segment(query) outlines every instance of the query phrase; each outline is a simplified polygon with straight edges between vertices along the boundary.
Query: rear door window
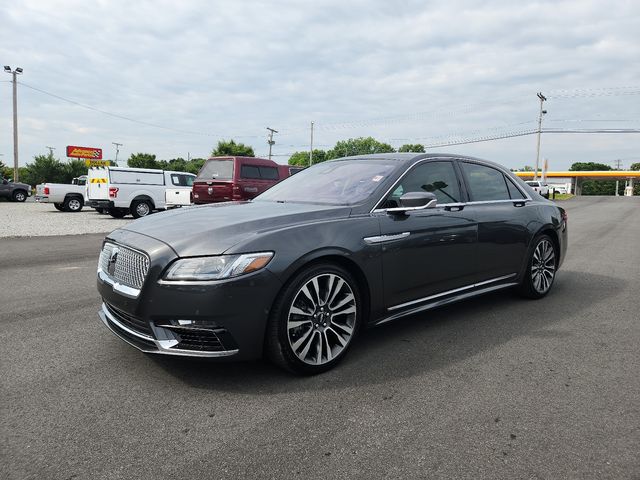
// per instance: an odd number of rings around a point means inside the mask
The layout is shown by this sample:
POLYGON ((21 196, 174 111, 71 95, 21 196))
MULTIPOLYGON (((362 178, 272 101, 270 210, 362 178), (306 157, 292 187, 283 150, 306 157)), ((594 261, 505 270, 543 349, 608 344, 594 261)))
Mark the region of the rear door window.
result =
POLYGON ((507 200, 511 199, 504 174, 498 170, 487 166, 465 162, 461 162, 460 164, 465 174, 469 190, 471 201, 486 201, 507 200))
POLYGON ((241 178, 250 179, 261 179, 259 167, 254 165, 245 164, 241 166, 241 178))

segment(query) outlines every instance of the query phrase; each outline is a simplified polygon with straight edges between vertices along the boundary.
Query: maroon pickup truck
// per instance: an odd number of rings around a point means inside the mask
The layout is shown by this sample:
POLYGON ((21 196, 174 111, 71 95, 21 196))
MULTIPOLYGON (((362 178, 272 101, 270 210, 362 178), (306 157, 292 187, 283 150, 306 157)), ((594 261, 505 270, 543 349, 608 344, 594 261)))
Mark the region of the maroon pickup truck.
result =
POLYGON ((193 184, 193 200, 195 204, 201 204, 217 202, 249 200, 255 197, 283 179, 296 173, 302 168, 288 165, 279 165, 271 160, 253 157, 213 157, 206 161, 197 176, 193 184))

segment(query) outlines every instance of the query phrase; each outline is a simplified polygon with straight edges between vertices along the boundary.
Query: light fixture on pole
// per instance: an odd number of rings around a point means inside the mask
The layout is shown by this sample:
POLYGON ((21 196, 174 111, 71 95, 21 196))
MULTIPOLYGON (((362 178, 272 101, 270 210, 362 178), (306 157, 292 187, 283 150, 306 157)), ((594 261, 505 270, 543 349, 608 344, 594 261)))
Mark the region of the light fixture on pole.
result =
POLYGON ((540 149, 541 133, 541 129, 542 119, 543 115, 547 113, 547 111, 543 109, 543 104, 547 99, 540 91, 536 94, 540 101, 540 109, 538 125, 537 140, 537 150, 535 167, 534 174, 534 180, 537 180, 538 176, 539 164, 540 149))
POLYGON ((112 144, 116 146, 115 167, 116 166, 118 166, 118 159, 119 147, 123 146, 123 144, 115 142, 112 142, 112 144))
POLYGON ((23 69, 19 67, 13 69, 9 66, 5 65, 3 70, 7 73, 12 74, 13 92, 13 129, 14 151, 14 182, 19 182, 18 159, 18 143, 17 120, 17 81, 16 76, 23 73, 23 69))

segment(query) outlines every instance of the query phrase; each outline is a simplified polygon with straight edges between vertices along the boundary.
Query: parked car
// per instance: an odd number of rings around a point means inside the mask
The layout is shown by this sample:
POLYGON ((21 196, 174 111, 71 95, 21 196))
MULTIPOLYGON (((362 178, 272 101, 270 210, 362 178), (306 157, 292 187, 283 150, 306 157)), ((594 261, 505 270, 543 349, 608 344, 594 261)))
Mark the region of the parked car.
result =
POLYGON ((555 184, 557 185, 549 185, 549 189, 550 193, 554 192, 558 194, 566 194, 568 193, 567 188, 565 185, 559 185, 555 184))
POLYGON ((9 200, 17 202, 24 202, 31 194, 31 186, 27 184, 17 182, 13 182, 12 180, 3 178, 0 184, 0 197, 8 198, 9 200))
POLYGON ((526 184, 530 186, 534 191, 538 193, 542 196, 548 199, 549 197, 549 188, 547 184, 540 181, 526 181, 526 184))
POLYGON ((248 200, 256 197, 283 179, 292 175, 290 168, 297 169, 301 167, 291 167, 280 165, 270 160, 253 157, 212 157, 205 162, 193 184, 193 199, 195 204, 248 200))
POLYGON ((42 203, 52 203, 57 210, 68 212, 77 212, 81 211, 85 203, 87 175, 83 175, 72 180, 71 184, 42 183, 36 186, 36 190, 35 201, 42 203))
POLYGON ((145 216, 156 210, 162 210, 191 204, 191 189, 195 175, 186 172, 168 171, 157 169, 148 169, 117 167, 98 167, 89 169, 87 201, 88 206, 98 209, 104 209, 112 216, 116 218, 122 218, 130 213, 135 219, 145 216))
POLYGON ((444 155, 395 153, 346 158, 316 164, 272 187, 254 200, 196 207, 155 217, 143 218, 107 235, 98 261, 98 290, 104 302, 99 314, 105 325, 120 338, 144 352, 188 356, 245 359, 266 355, 280 366, 301 374, 316 374, 335 366, 346 354, 359 330, 488 292, 514 287, 527 298, 543 298, 550 290, 567 249, 567 216, 563 209, 541 197, 508 170, 496 164, 474 158, 444 155))

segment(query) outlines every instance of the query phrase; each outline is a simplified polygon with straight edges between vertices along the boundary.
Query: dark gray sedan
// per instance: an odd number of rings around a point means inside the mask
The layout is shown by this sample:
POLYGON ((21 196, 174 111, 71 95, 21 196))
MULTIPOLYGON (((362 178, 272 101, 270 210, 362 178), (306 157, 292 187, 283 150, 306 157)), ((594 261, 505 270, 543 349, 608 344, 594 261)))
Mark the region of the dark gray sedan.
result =
POLYGON ((252 201, 189 207, 143 218, 107 235, 98 263, 98 288, 104 302, 99 313, 104 324, 123 340, 147 353, 237 359, 257 358, 264 354, 279 365, 297 373, 312 374, 328 370, 343 358, 361 328, 373 326, 487 292, 513 287, 528 298, 542 298, 549 292, 567 249, 567 220, 565 210, 544 199, 506 169, 494 163, 461 156, 430 154, 387 154, 339 159, 315 165, 281 182, 252 201))

